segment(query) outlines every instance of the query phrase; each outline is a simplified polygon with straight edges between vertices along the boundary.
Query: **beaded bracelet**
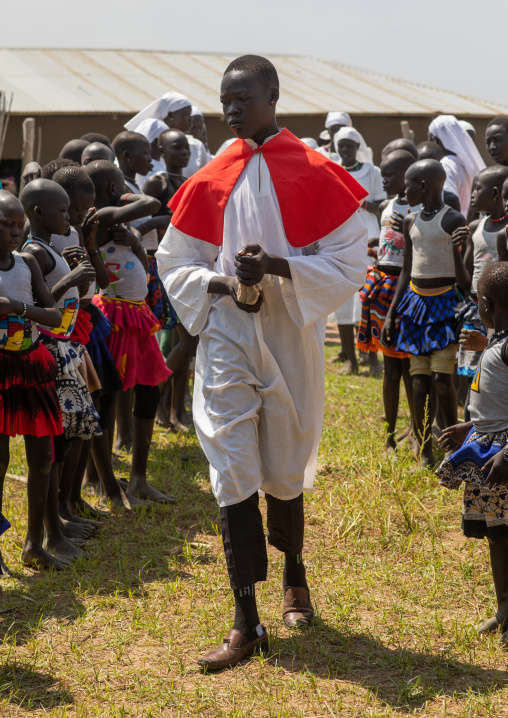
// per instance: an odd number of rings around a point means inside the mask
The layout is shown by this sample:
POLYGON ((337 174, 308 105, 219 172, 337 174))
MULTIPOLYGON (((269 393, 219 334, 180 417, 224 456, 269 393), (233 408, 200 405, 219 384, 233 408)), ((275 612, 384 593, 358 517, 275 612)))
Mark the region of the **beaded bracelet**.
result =
POLYGON ((23 306, 23 311, 20 316, 25 318, 27 310, 27 306, 25 302, 22 302, 23 306))

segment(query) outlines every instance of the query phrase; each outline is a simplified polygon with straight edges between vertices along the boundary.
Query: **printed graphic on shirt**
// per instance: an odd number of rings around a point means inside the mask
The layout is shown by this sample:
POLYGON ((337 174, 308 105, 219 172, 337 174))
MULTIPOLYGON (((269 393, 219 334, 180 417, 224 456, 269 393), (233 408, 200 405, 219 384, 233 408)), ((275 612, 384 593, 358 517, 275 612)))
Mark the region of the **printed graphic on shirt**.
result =
POLYGON ((30 321, 17 316, 2 315, 0 318, 0 349, 8 351, 23 351, 29 348, 32 344, 32 326, 30 321))
POLYGON ((75 298, 69 298, 64 300, 64 306, 60 308, 60 310, 62 321, 59 327, 51 330, 51 334, 58 336, 70 336, 73 331, 79 307, 79 300, 75 298))
POLYGON ((480 358, 471 386, 471 390, 480 393, 480 386, 481 364, 481 360, 480 358))

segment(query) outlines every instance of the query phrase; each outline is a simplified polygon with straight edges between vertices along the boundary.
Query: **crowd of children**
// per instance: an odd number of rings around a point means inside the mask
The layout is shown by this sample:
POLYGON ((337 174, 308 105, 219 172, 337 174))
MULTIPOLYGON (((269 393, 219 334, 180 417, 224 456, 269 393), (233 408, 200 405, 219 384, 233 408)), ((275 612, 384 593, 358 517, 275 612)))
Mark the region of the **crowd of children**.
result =
MULTIPOLYGON (((2 513, 2 486, 9 465, 9 437, 23 436, 26 450, 28 505, 27 534, 21 557, 26 566, 63 568, 83 553, 84 542, 98 527, 105 512, 89 505, 80 494, 85 481, 99 490, 103 505, 129 510, 148 501, 175 503, 174 497, 157 491, 147 480, 154 421, 169 430, 186 433, 189 421, 185 407, 191 366, 199 340, 180 322, 174 304, 192 316, 191 325, 202 325, 199 306, 171 300, 159 275, 160 264, 172 257, 167 237, 176 237, 169 201, 211 159, 203 114, 184 95, 170 91, 136 115, 113 140, 94 132, 66 142, 58 158, 41 168, 33 162, 25 168, 20 198, 0 190, 0 533, 10 527, 2 513), (133 451, 129 482, 117 481, 112 462, 113 449, 133 451), (166 235, 163 253, 158 246, 166 235)), ((396 139, 384 147, 379 168, 374 165, 372 152, 346 112, 330 112, 320 139, 305 138, 306 152, 317 152, 349 173, 366 195, 358 213, 367 229, 369 267, 364 284, 337 312, 345 374, 358 372, 357 348, 374 376, 382 373, 386 451, 395 452, 401 378, 409 404, 410 422, 404 434, 422 465, 433 466, 432 427, 440 424, 446 457, 436 471, 443 485, 454 489, 465 483, 463 526, 466 536, 488 538, 499 611, 481 626, 480 632, 501 629, 508 645, 508 376, 508 118, 493 118, 486 132, 486 146, 495 164, 485 168, 471 131, 452 116, 439 116, 429 125, 429 139, 417 146, 408 139, 396 139), (457 375, 466 381, 465 423, 458 423, 457 375)), ((249 267, 249 260, 237 256, 235 266, 249 267)), ((0 554, 0 571, 9 571, 0 554)))

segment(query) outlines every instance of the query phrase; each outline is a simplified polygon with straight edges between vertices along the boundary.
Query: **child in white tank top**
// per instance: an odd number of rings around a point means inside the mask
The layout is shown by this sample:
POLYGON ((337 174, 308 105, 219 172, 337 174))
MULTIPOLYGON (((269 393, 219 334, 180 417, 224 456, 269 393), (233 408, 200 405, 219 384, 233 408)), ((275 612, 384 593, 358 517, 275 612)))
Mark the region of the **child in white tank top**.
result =
POLYGON ((496 614, 479 624, 478 633, 483 634, 500 631, 503 647, 508 648, 508 262, 501 262, 486 266, 478 284, 478 302, 480 318, 486 326, 494 330, 486 349, 482 352, 471 387, 471 399, 470 403, 471 421, 451 426, 444 430, 440 442, 445 450, 455 449, 454 453, 443 461, 436 472, 442 485, 449 489, 458 489, 464 482, 464 498, 462 514, 462 526, 465 537, 488 539, 491 565, 498 607, 496 614))
POLYGON ((381 337, 386 315, 394 297, 403 263, 405 242, 402 230, 402 220, 409 212, 420 209, 410 207, 404 195, 405 189, 404 180, 405 172, 416 161, 409 152, 397 150, 386 155, 381 164, 384 191, 390 196, 396 195, 381 204, 381 227, 377 257, 377 265, 369 270, 364 287, 360 292, 362 304, 362 315, 357 338, 357 346, 361 351, 382 352, 384 361, 383 395, 384 415, 388 426, 385 450, 390 451, 397 447, 394 436, 398 413, 400 382, 403 377, 411 412, 412 402, 412 393, 408 354, 384 345, 381 341, 381 337))
POLYGON ((60 515, 58 490, 60 486, 65 458, 72 445, 72 439, 90 439, 101 432, 98 415, 83 377, 84 368, 79 345, 73 343, 70 338, 79 308, 79 298, 78 285, 95 280, 95 273, 89 261, 85 257, 72 271, 66 261, 51 244, 51 234, 65 235, 69 227, 69 197, 63 188, 53 181, 40 179, 29 182, 22 191, 21 198, 30 226, 30 235, 25 248, 37 261, 61 313, 61 324, 58 328, 41 327, 41 341, 55 359, 58 369, 56 384, 62 414, 63 434, 53 440, 54 461, 51 471, 51 486, 46 507, 46 534, 44 549, 63 560, 70 561, 83 554, 68 538, 83 537, 89 534, 89 529, 80 527, 76 522, 64 519, 60 515))
MULTIPOLYGON (((110 284, 94 297, 93 302, 106 316, 113 326, 113 333, 106 339, 124 386, 118 400, 126 399, 122 406, 126 419, 132 414, 132 436, 133 458, 128 493, 129 502, 138 498, 166 502, 175 500, 149 486, 146 479, 148 451, 152 435, 155 416, 160 397, 158 385, 172 374, 163 359, 155 334, 161 326, 146 304, 148 263, 146 253, 135 235, 127 230, 123 223, 157 212, 160 205, 159 200, 143 195, 124 195, 124 176, 112 163, 96 162, 85 167, 95 185, 99 224, 97 240, 104 264, 110 275, 110 284), (134 389, 134 409, 132 410, 132 393, 134 389)), ((107 426, 109 415, 115 404, 108 399, 106 408, 100 413, 103 427, 107 426)))
MULTIPOLYGON (((38 264, 32 256, 15 252, 22 239, 25 221, 23 207, 13 195, 5 191, 0 192, 0 512, 2 507, 2 494, 4 478, 9 464, 9 441, 11 436, 23 435, 24 439, 28 471, 28 529, 22 555, 23 562, 32 568, 54 566, 62 568, 64 564, 44 549, 41 542, 46 498, 49 487, 52 451, 51 439, 63 432, 61 413, 56 385, 58 367, 52 355, 39 339, 37 324, 44 324, 53 328, 61 323, 60 313, 45 283, 38 264)), ((0 534, 8 528, 9 524, 0 513, 0 534)), ((8 572, 0 553, 0 574, 8 572)))
MULTIPOLYGON (((479 331, 486 335, 488 330, 479 317, 477 294, 478 282, 485 268, 498 261, 497 239, 499 234, 508 224, 508 215, 505 209, 502 194, 503 185, 508 176, 508 168, 500 165, 496 165, 484 169, 474 178, 471 205, 476 213, 486 213, 484 218, 471 222, 470 226, 461 230, 466 246, 464 261, 471 278, 471 286, 464 289, 470 289, 471 294, 466 301, 462 314, 464 329, 479 331)), ((458 357, 458 373, 467 377, 470 383, 475 373, 481 352, 466 351, 460 347, 458 357)), ((469 418, 466 410, 466 420, 469 418)))
POLYGON ((441 164, 434 160, 421 160, 410 166, 405 175, 406 198, 411 205, 423 204, 419 213, 409 215, 404 219, 405 257, 396 292, 386 318, 382 336, 383 343, 410 354, 410 372, 413 378, 413 396, 416 437, 420 447, 420 459, 424 466, 433 462, 430 426, 432 414, 429 410, 432 384, 437 394, 441 410, 448 424, 456 423, 457 402, 452 379, 456 358, 455 309, 460 300, 454 285, 468 286, 470 278, 463 262, 461 250, 463 239, 454 232, 465 225, 465 218, 442 202, 442 193, 445 174, 441 164), (397 331, 396 322, 398 316, 400 324, 397 331))

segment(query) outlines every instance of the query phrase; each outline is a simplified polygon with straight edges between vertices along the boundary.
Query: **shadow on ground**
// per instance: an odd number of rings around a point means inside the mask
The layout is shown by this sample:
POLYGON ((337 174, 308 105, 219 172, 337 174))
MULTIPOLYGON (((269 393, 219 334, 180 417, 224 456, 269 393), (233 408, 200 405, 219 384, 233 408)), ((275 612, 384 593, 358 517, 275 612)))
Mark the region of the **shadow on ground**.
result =
POLYGON ((72 704, 74 700, 72 694, 61 686, 58 680, 48 675, 42 674, 18 663, 8 663, 0 666, 0 712, 2 701, 8 701, 8 705, 16 705, 26 710, 44 710, 72 704))
POLYGON ((473 664, 460 662, 449 657, 386 646, 368 634, 343 632, 326 624, 318 619, 312 628, 288 638, 274 638, 271 643, 272 655, 269 662, 283 667, 286 671, 299 674, 307 672, 321 678, 358 684, 375 694, 378 700, 403 713, 413 713, 438 696, 464 697, 469 691, 479 694, 491 693, 507 687, 508 675, 505 671, 483 668, 473 664))

